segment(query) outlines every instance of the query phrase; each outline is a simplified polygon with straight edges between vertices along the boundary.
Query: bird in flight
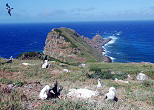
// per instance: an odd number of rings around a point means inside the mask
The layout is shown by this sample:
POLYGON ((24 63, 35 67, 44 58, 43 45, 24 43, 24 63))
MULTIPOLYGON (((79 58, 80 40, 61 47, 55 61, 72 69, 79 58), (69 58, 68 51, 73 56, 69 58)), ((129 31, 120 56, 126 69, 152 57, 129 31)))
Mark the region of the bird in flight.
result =
POLYGON ((8 13, 11 17, 11 10, 14 8, 10 8, 10 7, 7 2, 6 7, 8 8, 6 8, 8 11, 8 13))

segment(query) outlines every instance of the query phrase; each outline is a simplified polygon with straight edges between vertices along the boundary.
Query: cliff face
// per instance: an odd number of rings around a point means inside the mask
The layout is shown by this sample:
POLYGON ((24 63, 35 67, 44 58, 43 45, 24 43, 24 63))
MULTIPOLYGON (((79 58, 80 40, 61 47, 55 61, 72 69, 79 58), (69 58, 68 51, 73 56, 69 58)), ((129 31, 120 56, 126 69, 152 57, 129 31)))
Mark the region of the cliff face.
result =
POLYGON ((52 29, 51 32, 49 32, 46 40, 44 49, 43 53, 50 56, 60 60, 63 61, 71 63, 78 62, 84 62, 88 60, 92 60, 103 61, 102 50, 102 45, 106 42, 108 41, 99 36, 101 35, 97 35, 91 40, 88 38, 81 36, 73 30, 68 28, 54 28, 56 29, 52 29))

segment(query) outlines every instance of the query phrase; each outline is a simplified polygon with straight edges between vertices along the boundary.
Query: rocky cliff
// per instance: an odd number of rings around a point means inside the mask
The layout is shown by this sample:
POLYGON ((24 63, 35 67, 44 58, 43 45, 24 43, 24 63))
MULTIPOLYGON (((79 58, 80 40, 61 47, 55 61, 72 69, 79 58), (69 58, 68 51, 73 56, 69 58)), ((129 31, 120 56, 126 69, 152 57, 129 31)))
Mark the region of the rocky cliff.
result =
POLYGON ((56 29, 52 29, 50 33, 49 31, 47 38, 46 39, 44 50, 43 53, 50 56, 55 58, 59 60, 71 63, 78 62, 84 62, 90 60, 103 61, 102 51, 103 52, 104 51, 102 47, 105 43, 109 42, 112 39, 103 38, 99 35, 94 36, 92 40, 86 37, 82 36, 81 36, 73 30, 69 28, 54 28, 56 29))

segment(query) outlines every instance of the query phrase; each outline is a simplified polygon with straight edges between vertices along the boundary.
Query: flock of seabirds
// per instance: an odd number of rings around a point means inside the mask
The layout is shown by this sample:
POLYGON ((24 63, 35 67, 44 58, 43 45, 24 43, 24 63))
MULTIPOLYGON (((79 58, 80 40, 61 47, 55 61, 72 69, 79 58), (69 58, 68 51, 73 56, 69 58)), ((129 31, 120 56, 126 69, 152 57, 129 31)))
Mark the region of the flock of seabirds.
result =
MULTIPOLYGON (((43 100, 46 99, 55 98, 59 98, 61 92, 63 88, 64 87, 58 87, 58 81, 56 81, 53 88, 49 88, 51 87, 48 85, 45 86, 41 91, 39 95, 39 98, 43 100)), ((109 90, 109 92, 105 95, 105 99, 110 100, 116 101, 117 103, 118 99, 116 96, 116 89, 114 87, 110 87, 109 90)), ((47 55, 46 55, 43 61, 42 69, 43 68, 48 68, 49 64, 48 65, 47 55)), ((11 17, 11 10, 14 8, 11 8, 8 4, 7 2, 6 7, 8 8, 6 8, 8 11, 8 13, 11 17)), ((3 64, 8 63, 12 63, 13 57, 12 59, 12 55, 9 60, 5 62, 1 63, 3 64)), ((98 83, 97 88, 101 87, 101 81, 102 80, 98 79, 98 83)))
MULTIPOLYGON (((59 98, 60 94, 63 89, 63 87, 59 86, 58 85, 58 81, 56 81, 53 88, 49 88, 51 87, 48 85, 47 85, 40 91, 39 98, 43 100, 48 99, 46 100, 54 98, 59 98)), ((116 89, 114 87, 110 87, 109 90, 109 91, 105 96, 105 98, 108 102, 108 100, 112 100, 117 102, 118 100, 118 98, 116 96, 116 89)), ((49 64, 48 65, 48 61, 47 54, 43 60, 42 68, 48 68, 49 64)), ((12 63, 13 59, 12 55, 8 60, 8 61, 1 63, 3 64, 8 63, 12 63)), ((99 77, 98 81, 97 88, 100 88, 101 86, 101 80, 99 77)))

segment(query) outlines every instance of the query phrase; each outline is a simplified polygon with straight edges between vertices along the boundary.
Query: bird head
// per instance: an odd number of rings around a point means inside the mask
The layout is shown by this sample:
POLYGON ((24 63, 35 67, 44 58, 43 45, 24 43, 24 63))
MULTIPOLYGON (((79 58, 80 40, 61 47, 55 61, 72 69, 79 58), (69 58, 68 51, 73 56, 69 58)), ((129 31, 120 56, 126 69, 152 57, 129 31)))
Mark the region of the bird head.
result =
POLYGON ((49 85, 46 85, 45 88, 46 92, 47 91, 50 89, 49 85))
POLYGON ((109 92, 112 92, 110 91, 115 92, 116 92, 116 89, 114 87, 110 87, 109 92))
POLYGON ((101 82, 101 79, 99 77, 98 82, 101 82))
POLYGON ((48 60, 45 60, 46 65, 48 62, 48 60))

